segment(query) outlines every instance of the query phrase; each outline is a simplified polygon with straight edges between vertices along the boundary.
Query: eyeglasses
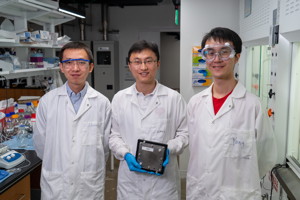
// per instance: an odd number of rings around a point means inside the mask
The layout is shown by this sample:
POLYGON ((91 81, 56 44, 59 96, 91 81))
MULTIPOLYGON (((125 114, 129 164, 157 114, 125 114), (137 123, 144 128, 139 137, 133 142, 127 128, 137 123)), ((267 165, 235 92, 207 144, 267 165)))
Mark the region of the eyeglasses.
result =
POLYGON ((88 65, 90 62, 89 60, 83 59, 69 59, 61 61, 62 65, 67 69, 71 69, 72 68, 76 65, 80 68, 83 69, 88 66, 88 65))
POLYGON ((143 61, 139 60, 135 60, 133 61, 129 61, 129 63, 137 67, 141 66, 143 63, 147 66, 153 66, 156 61, 157 63, 157 60, 147 60, 143 61))
POLYGON ((201 53, 204 59, 208 62, 212 62, 216 57, 218 54, 218 56, 221 60, 225 61, 229 59, 234 57, 236 53, 232 46, 228 43, 223 44, 225 45, 206 45, 204 49, 202 49, 201 53), (216 47, 220 50, 218 52, 214 47, 216 47))

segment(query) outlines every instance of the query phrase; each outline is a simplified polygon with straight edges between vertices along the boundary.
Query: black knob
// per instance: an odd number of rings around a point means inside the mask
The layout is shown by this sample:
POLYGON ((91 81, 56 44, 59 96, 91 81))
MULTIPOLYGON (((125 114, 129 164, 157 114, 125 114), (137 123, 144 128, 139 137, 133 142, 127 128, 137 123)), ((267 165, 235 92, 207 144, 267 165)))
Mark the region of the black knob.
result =
POLYGON ((270 89, 268 94, 270 99, 271 99, 274 94, 275 96, 275 92, 272 91, 272 89, 270 89))

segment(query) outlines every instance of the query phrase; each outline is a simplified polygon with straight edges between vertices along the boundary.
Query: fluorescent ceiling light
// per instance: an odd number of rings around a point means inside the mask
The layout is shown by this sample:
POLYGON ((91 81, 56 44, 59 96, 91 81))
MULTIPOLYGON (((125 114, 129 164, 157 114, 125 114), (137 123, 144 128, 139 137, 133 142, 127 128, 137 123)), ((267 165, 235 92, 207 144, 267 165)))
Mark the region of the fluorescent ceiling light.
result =
POLYGON ((77 13, 75 13, 71 11, 66 10, 61 8, 59 8, 58 11, 71 15, 77 17, 84 19, 85 19, 85 16, 77 13))

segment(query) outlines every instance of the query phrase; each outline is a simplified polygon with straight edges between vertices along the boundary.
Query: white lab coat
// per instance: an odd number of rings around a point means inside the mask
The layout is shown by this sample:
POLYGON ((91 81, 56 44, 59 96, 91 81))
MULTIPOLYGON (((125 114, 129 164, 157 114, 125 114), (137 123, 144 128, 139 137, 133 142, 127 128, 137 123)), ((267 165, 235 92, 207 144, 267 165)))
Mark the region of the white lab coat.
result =
POLYGON ((117 93, 112 100, 112 129, 109 142, 110 148, 117 159, 121 160, 120 163, 118 177, 118 200, 176 200, 180 199, 180 183, 177 158, 177 155, 181 153, 188 144, 188 136, 186 116, 186 103, 179 93, 162 85, 157 82, 157 89, 144 114, 140 111, 136 93, 134 88, 135 84, 128 88, 117 93), (145 173, 131 172, 128 168, 126 161, 124 160, 124 156, 128 151, 135 156, 138 138, 163 143, 167 143, 170 151, 170 161, 165 170, 163 176, 150 175, 145 173))
POLYGON ((276 162, 277 156, 277 151, 272 129, 269 123, 263 123, 264 119, 268 122, 268 119, 263 117, 263 111, 259 99, 254 95, 246 91, 243 85, 238 82, 232 93, 227 99, 216 115, 214 113, 211 90, 212 86, 205 90, 193 96, 188 104, 188 124, 190 136, 189 143, 190 156, 187 174, 187 200, 261 200, 260 179, 265 173, 273 167, 276 162))
POLYGON ((37 110, 37 118, 33 136, 34 144, 37 154, 42 160, 41 187, 43 200, 81 200, 86 199, 90 200, 95 199, 99 200, 104 199, 105 163, 109 153, 108 142, 108 138, 110 133, 111 123, 110 119, 111 109, 109 100, 104 96, 89 86, 77 114, 75 112, 72 104, 66 90, 66 84, 45 94, 40 100, 37 110))

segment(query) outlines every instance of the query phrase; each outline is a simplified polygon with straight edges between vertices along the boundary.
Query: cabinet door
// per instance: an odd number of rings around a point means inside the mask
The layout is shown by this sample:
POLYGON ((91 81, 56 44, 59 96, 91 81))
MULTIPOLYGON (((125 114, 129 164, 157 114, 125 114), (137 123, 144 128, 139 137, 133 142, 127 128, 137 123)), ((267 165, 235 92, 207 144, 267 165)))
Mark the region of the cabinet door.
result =
POLYGON ((16 199, 29 200, 31 199, 30 188, 30 175, 28 175, 22 179, 18 182, 3 193, 0 195, 0 199, 7 200, 16 199))

